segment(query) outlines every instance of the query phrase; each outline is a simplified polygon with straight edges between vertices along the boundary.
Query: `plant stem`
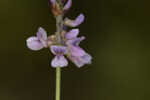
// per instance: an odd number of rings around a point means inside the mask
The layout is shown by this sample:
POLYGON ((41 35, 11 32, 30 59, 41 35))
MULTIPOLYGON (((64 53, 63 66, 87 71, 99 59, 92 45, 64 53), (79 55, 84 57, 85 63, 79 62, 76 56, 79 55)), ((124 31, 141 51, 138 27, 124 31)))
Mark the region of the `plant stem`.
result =
POLYGON ((60 100, 60 95, 61 91, 60 93, 61 89, 61 69, 62 68, 58 67, 56 69, 56 100, 60 100))
POLYGON ((57 44, 60 45, 61 45, 61 33, 63 29, 63 19, 62 15, 60 15, 56 17, 56 25, 57 29, 56 36, 57 44))
MULTIPOLYGON (((61 45, 62 41, 61 37, 61 33, 63 30, 63 15, 60 15, 56 17, 56 25, 57 29, 56 34, 56 40, 58 45, 61 45)), ((61 67, 58 66, 56 69, 56 100, 60 100, 60 99, 61 95, 60 97, 61 93, 61 67)), ((61 0, 57 0, 57 1, 59 4, 59 5, 61 8, 62 10, 62 5, 63 7, 62 2, 61 0)))

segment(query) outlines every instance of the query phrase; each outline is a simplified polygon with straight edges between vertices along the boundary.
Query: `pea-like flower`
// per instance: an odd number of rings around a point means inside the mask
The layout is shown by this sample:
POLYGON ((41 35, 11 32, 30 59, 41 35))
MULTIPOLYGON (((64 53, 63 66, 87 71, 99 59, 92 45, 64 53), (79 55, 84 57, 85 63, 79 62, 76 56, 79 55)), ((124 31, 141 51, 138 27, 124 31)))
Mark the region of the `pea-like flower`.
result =
POLYGON ((45 49, 48 45, 47 44, 47 33, 41 26, 38 30, 38 33, 37 31, 36 36, 32 36, 30 37, 26 40, 27 44, 27 47, 32 50, 35 50, 36 51, 41 49, 45 47, 45 49))
POLYGON ((68 52, 69 50, 68 55, 69 59, 78 67, 81 67, 86 64, 90 64, 91 62, 92 57, 81 48, 80 49, 79 43, 86 38, 84 36, 80 37, 77 37, 78 33, 79 35, 79 31, 78 29, 74 29, 69 32, 67 33, 66 34, 65 36, 67 40, 66 42, 67 48, 68 46, 68 52))
POLYGON ((64 20, 64 24, 67 26, 73 27, 77 27, 79 25, 84 21, 85 17, 82 13, 78 16, 77 17, 75 20, 68 19, 70 18, 65 18, 64 20))
POLYGON ((67 51, 67 47, 63 46, 52 45, 50 48, 52 53, 55 55, 56 55, 52 61, 51 64, 51 66, 56 68, 57 67, 64 67, 68 65, 68 62, 64 56, 66 53, 67 55, 68 49, 67 51))

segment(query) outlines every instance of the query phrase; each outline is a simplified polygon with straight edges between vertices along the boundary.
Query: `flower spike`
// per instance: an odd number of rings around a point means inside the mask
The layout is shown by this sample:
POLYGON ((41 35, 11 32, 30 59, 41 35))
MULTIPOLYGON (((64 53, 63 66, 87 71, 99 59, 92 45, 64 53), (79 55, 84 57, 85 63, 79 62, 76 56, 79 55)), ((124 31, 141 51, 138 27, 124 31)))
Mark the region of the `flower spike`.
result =
POLYGON ((77 67, 81 67, 85 65, 86 64, 90 64, 92 59, 91 55, 90 55, 83 49, 79 46, 80 42, 84 40, 85 38, 84 36, 78 37, 79 33, 80 32, 78 28, 72 29, 68 31, 69 28, 67 27, 76 27, 83 23, 85 16, 81 13, 73 20, 66 17, 65 19, 64 17, 66 12, 71 8, 72 4, 72 0, 49 0, 50 6, 51 6, 51 10, 54 15, 54 16, 56 19, 56 23, 57 29, 54 35, 47 36, 47 32, 41 27, 38 28, 38 30, 36 34, 36 36, 32 36, 27 39, 26 42, 28 48, 35 51, 40 50, 43 48, 49 48, 52 54, 56 56, 51 60, 51 66, 55 68, 60 67, 66 67, 68 64, 68 62, 65 56, 74 63, 77 67))

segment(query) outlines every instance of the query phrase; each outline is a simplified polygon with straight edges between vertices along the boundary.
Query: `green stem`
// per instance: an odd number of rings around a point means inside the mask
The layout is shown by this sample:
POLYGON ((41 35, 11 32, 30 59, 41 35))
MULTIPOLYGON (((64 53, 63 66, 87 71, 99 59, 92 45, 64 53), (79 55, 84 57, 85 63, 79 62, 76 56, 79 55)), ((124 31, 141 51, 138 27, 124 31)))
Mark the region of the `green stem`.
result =
MULTIPOLYGON (((61 33, 63 30, 63 15, 60 15, 56 17, 56 25, 57 29, 56 36, 56 40, 58 45, 61 45, 61 41, 62 41, 61 37, 61 33)), ((61 95, 60 97, 61 91, 61 67, 58 66, 56 69, 56 100, 60 100, 60 99, 61 95)), ((61 0, 57 0, 57 1, 59 4, 59 5, 61 8, 62 10, 62 5, 63 7, 62 2, 61 0)))
POLYGON ((61 89, 61 69, 62 68, 58 67, 56 69, 56 100, 60 100, 60 95, 61 91, 60 93, 61 89))

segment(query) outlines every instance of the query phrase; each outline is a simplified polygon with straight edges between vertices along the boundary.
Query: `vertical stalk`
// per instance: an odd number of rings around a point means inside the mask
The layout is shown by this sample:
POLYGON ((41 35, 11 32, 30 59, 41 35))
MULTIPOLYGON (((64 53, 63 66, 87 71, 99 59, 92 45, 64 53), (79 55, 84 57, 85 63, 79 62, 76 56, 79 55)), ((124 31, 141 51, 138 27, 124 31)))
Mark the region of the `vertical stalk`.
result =
POLYGON ((56 100, 60 100, 60 95, 61 91, 60 93, 61 89, 61 69, 62 68, 58 67, 56 69, 56 100))
MULTIPOLYGON (((56 36, 57 44, 60 45, 61 45, 61 41, 62 41, 61 37, 61 33, 63 30, 63 15, 60 15, 56 17, 56 28, 57 26, 56 36)), ((56 69, 56 100, 60 100, 61 94, 61 67, 58 66, 56 69)), ((58 3, 61 8, 63 7, 62 2, 61 0, 57 0, 58 3)))
POLYGON ((57 26, 56 36, 57 44, 60 45, 61 45, 61 33, 63 29, 63 19, 62 15, 60 15, 56 17, 56 28, 57 26))

